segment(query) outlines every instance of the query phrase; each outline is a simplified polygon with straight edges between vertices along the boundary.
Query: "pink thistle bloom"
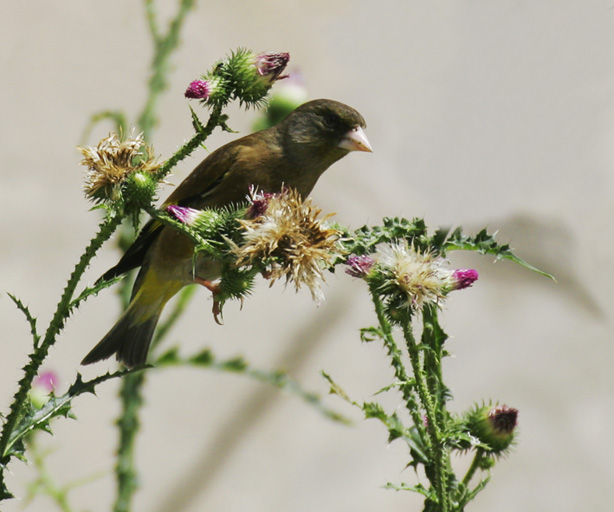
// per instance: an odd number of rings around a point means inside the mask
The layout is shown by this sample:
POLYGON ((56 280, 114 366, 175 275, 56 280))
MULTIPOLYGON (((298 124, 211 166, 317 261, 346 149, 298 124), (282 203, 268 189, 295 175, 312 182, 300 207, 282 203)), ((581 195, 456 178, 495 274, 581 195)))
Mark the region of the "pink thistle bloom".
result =
POLYGON ((354 255, 349 257, 346 261, 346 265, 349 267, 344 270, 347 274, 353 277, 359 278, 363 278, 367 276, 370 272, 372 268, 375 263, 375 259, 367 255, 359 256, 354 255))
POLYGON ((253 184, 250 188, 249 194, 247 198, 250 204, 246 212, 246 217, 249 219, 254 219, 266 213, 270 200, 281 195, 278 193, 273 193, 258 191, 253 184))
POLYGON ((264 53, 257 55, 254 62, 257 72, 260 77, 266 77, 270 83, 287 77, 287 75, 283 76, 280 76, 289 62, 290 56, 288 52, 275 53, 264 53))
POLYGON ((173 217, 180 222, 189 226, 194 225, 202 211, 191 208, 174 205, 169 205, 166 209, 167 213, 173 217))
POLYGON ((498 435, 508 435, 512 433, 516 427, 517 423, 518 410, 507 406, 508 405, 498 405, 488 411, 488 419, 494 433, 498 435))
POLYGON ((55 388, 59 380, 56 373, 50 370, 40 373, 34 380, 34 386, 39 387, 47 393, 51 393, 55 388))
POLYGON ((210 84, 206 81, 200 80, 195 80, 190 83, 184 94, 186 98, 190 99, 194 99, 207 100, 211 93, 211 88, 210 84))
POLYGON ((461 290, 472 286, 479 276, 477 271, 473 269, 458 269, 453 272, 452 279, 453 281, 452 290, 461 290))

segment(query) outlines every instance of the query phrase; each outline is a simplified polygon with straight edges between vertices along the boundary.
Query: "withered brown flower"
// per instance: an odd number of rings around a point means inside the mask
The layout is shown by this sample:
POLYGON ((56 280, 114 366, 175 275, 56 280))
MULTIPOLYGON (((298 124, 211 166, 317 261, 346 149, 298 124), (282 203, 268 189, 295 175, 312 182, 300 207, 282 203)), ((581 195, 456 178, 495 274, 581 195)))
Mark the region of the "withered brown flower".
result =
POLYGON ((142 134, 121 140, 116 133, 110 133, 108 137, 101 140, 96 147, 78 147, 84 158, 80 163, 88 168, 85 184, 85 191, 88 198, 96 202, 107 201, 115 201, 121 197, 121 186, 130 175, 137 173, 150 174, 155 172, 161 165, 154 156, 151 146, 145 144, 142 134))
MULTIPOLYGON (((324 270, 330 266, 335 255, 342 252, 336 243, 340 236, 339 231, 326 225, 326 220, 335 214, 329 214, 321 217, 321 209, 314 206, 309 198, 304 200, 295 190, 285 189, 282 193, 273 195, 267 194, 265 211, 256 218, 239 220, 244 230, 244 241, 241 246, 233 245, 232 250, 237 258, 237 265, 253 265, 264 260, 270 265, 266 273, 272 284, 278 279, 285 277, 286 282, 293 282, 297 291, 304 285, 310 289, 313 298, 319 302, 324 298, 321 288, 321 283, 324 279, 324 270)), ((252 203, 258 200, 258 193, 252 192, 252 203)))

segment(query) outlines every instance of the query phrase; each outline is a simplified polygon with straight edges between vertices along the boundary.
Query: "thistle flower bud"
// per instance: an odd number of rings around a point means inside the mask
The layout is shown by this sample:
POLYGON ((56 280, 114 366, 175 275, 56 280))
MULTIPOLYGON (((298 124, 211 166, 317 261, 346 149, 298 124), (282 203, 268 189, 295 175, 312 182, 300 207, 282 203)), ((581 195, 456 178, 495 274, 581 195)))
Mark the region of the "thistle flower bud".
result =
POLYGON ((263 53, 257 54, 245 49, 238 49, 231 56, 216 67, 214 74, 221 76, 232 86, 233 93, 241 102, 250 105, 257 105, 264 99, 274 82, 285 77, 281 75, 290 59, 289 53, 263 53))
POLYGON ((503 454, 509 447, 513 441, 517 422, 518 410, 504 405, 484 405, 473 410, 467 416, 466 422, 470 433, 489 448, 489 453, 496 455, 503 454))
POLYGON ((198 233, 205 238, 210 238, 215 237, 216 231, 219 227, 220 221, 222 217, 221 213, 211 209, 199 210, 187 207, 172 205, 166 207, 166 212, 180 222, 192 228, 198 233))
POLYGON ((450 291, 455 290, 461 290, 472 286, 479 276, 477 271, 473 269, 458 269, 453 272, 452 277, 452 286, 450 291))
POLYGON ((175 205, 169 205, 166 209, 167 213, 173 217, 180 222, 187 225, 191 226, 195 225, 201 210, 197 210, 192 208, 175 205))
POLYGON ((286 52, 280 53, 263 53, 256 55, 253 63, 260 78, 260 81, 271 86, 274 81, 287 77, 281 75, 290 59, 290 55, 286 52))
POLYGON ((207 81, 201 80, 193 80, 189 85, 185 92, 185 97, 189 99, 198 99, 206 101, 209 97, 211 92, 211 87, 207 81))
POLYGON ((54 392, 56 386, 59 380, 57 374, 54 372, 49 370, 42 372, 35 377, 32 387, 29 393, 29 397, 33 405, 38 409, 42 407, 48 400, 50 394, 54 392))
POLYGON ((347 268, 345 270, 346 273, 353 277, 359 278, 363 278, 367 276, 370 272, 375 263, 375 259, 370 256, 366 255, 361 256, 351 255, 346 261, 347 268))
POLYGON ((262 53, 258 54, 246 49, 238 49, 225 59, 215 64, 213 68, 199 80, 192 81, 184 93, 187 99, 198 99, 208 105, 223 105, 232 99, 237 98, 242 104, 257 105, 263 101, 273 83, 285 77, 281 75, 289 60, 289 53, 262 53))

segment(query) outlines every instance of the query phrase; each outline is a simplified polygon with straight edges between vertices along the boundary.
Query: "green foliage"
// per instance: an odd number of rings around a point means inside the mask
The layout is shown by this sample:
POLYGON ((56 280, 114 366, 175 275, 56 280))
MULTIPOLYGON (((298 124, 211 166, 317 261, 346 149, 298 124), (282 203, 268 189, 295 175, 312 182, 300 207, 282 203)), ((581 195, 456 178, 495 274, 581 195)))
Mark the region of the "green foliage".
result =
POLYGON ((40 339, 40 335, 38 334, 36 325, 37 321, 35 317, 30 313, 29 308, 22 303, 20 299, 9 293, 7 294, 15 304, 20 311, 24 314, 30 326, 33 339, 33 346, 36 347, 38 346, 40 339))
MULTIPOLYGON (((399 413, 388 414, 379 402, 356 402, 328 375, 324 374, 330 385, 330 392, 363 411, 366 418, 378 419, 386 427, 389 442, 399 439, 405 441, 409 450, 408 467, 422 467, 431 485, 387 484, 388 489, 413 491, 425 497, 424 512, 460 512, 483 489, 490 479, 490 470, 498 453, 504 453, 513 441, 517 410, 504 406, 482 405, 457 418, 447 410, 447 403, 453 398, 443 379, 442 362, 449 353, 445 347, 448 336, 442 328, 438 318, 440 303, 450 291, 464 287, 446 283, 455 276, 454 272, 442 270, 443 258, 448 250, 469 250, 492 255, 499 259, 507 259, 547 277, 552 277, 515 256, 508 245, 500 244, 484 230, 473 236, 463 235, 461 227, 451 231, 444 227, 430 235, 422 219, 385 218, 381 226, 363 227, 353 232, 344 229, 342 243, 347 253, 359 256, 373 255, 372 262, 363 268, 370 270, 353 273, 365 280, 371 293, 378 324, 360 329, 360 339, 364 342, 382 341, 395 376, 394 381, 374 394, 394 392, 402 395, 411 424, 406 424, 399 413), (379 246, 400 243, 412 250, 398 251, 391 276, 379 263, 379 246), (473 460, 465 476, 460 480, 453 472, 450 460, 452 452, 473 456, 473 460), (413 301, 399 300, 401 286, 408 286, 402 292, 421 293, 421 286, 440 287, 439 291, 413 301), (406 350, 401 350, 395 340, 395 330, 400 331, 406 350), (424 283, 405 284, 418 277, 412 271, 424 274, 424 283), (480 479, 472 487, 472 480, 479 471, 480 479), (413 332, 420 327, 419 339, 413 332)), ((358 262, 353 270, 362 268, 358 262)))
MULTIPOLYGON (((266 272, 268 261, 239 266, 231 250, 245 240, 240 221, 246 215, 245 205, 235 205, 224 210, 202 212, 198 225, 189 226, 154 208, 157 185, 181 161, 204 143, 216 128, 231 132, 223 108, 234 99, 247 107, 261 105, 278 74, 265 78, 254 65, 261 56, 240 48, 218 63, 204 76, 213 91, 204 103, 209 109, 209 120, 204 124, 190 106, 194 136, 153 173, 134 172, 121 184, 122 196, 101 206, 104 216, 97 232, 75 266, 44 335, 38 334, 37 321, 27 306, 14 296, 9 295, 30 326, 33 346, 8 413, 4 417, 0 440, 0 501, 12 497, 3 478, 13 458, 26 460, 27 440, 37 431, 51 432, 51 420, 60 417, 73 417, 71 407, 73 399, 85 393, 94 393, 97 386, 112 378, 123 377, 120 393, 122 411, 117 423, 120 435, 116 470, 118 489, 114 512, 127 512, 139 480, 133 458, 139 427, 146 368, 116 371, 84 382, 79 375, 63 396, 52 395, 40 408, 29 397, 33 381, 71 314, 86 300, 120 280, 102 281, 87 287, 75 298, 76 289, 93 257, 128 216, 136 226, 143 212, 189 236, 196 244, 195 257, 204 255, 220 261, 222 277, 216 297, 220 310, 226 300, 244 300, 252 290, 255 276, 266 272)), ((492 406, 483 406, 458 417, 446 410, 452 396, 442 377, 442 361, 449 354, 445 347, 448 336, 440 326, 438 316, 440 303, 454 287, 442 281, 435 300, 411 301, 397 289, 406 276, 395 276, 396 282, 378 266, 364 277, 373 302, 378 325, 360 329, 362 342, 382 342, 393 374, 391 383, 374 394, 399 393, 406 410, 389 414, 378 401, 356 402, 325 373, 331 392, 362 411, 366 418, 377 419, 387 430, 388 442, 402 441, 410 454, 407 466, 423 470, 430 485, 387 484, 386 488, 416 492, 425 497, 425 512, 461 511, 489 482, 491 467, 513 442, 513 430, 492 433, 492 406), (452 471, 450 457, 453 452, 474 456, 466 476, 460 480, 452 471), (480 477, 476 485, 471 482, 479 471, 480 477)), ((384 218, 381 226, 364 226, 352 232, 340 226, 340 254, 333 255, 331 269, 346 262, 347 255, 375 255, 382 245, 404 242, 414 251, 442 258, 450 250, 469 250, 509 260, 545 276, 552 277, 516 256, 508 245, 499 244, 485 229, 474 236, 464 235, 461 228, 441 228, 430 233, 423 219, 384 218)), ((284 372, 258 370, 241 357, 219 361, 208 348, 183 358, 175 347, 154 358, 157 368, 187 366, 241 374, 300 398, 331 419, 345 423, 349 420, 327 407, 317 394, 304 390, 284 372)), ((157 122, 156 107, 160 94, 167 88, 170 55, 177 48, 181 28, 195 0, 182 0, 165 34, 160 29, 153 0, 145 0, 147 19, 154 47, 147 100, 137 123, 148 141, 157 122)), ((184 309, 194 289, 186 288, 166 323, 160 326, 153 347, 164 337, 184 309)), ((128 123, 124 113, 108 110, 94 116, 93 122, 110 119, 126 134, 128 123)))
POLYGON ((177 347, 173 347, 159 356, 153 363, 156 368, 183 366, 191 366, 239 374, 272 386, 277 389, 299 398, 313 407, 326 417, 334 421, 348 424, 349 420, 324 404, 318 394, 305 390, 285 372, 277 371, 267 371, 254 368, 241 356, 225 360, 218 360, 210 349, 206 348, 188 357, 181 357, 177 347))
POLYGON ((446 250, 463 250, 476 251, 482 254, 490 254, 496 256, 497 259, 506 259, 518 264, 525 268, 551 279, 555 279, 552 275, 537 268, 515 255, 508 244, 502 245, 496 242, 494 235, 489 234, 485 229, 481 230, 477 235, 473 236, 464 235, 460 226, 446 239, 442 246, 446 250))

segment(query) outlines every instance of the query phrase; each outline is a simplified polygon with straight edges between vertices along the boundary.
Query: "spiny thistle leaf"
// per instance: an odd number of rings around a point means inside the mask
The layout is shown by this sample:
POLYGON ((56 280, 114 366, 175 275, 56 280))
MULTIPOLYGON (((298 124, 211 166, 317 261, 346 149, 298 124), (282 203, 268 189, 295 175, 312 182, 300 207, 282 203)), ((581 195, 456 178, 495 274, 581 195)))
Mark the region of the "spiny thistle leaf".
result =
POLYGON ((210 349, 205 349, 195 355, 184 358, 179 357, 176 349, 171 349, 158 358, 154 363, 156 367, 189 365, 210 368, 216 370, 241 374, 272 386, 280 390, 296 396, 317 409, 325 416, 332 420, 347 424, 351 422, 348 419, 324 405, 317 394, 304 390, 298 383, 290 378, 284 371, 265 371, 253 368, 241 357, 237 357, 226 360, 217 360, 210 349))
POLYGON ((96 296, 100 291, 109 287, 122 280, 124 276, 119 276, 109 280, 104 280, 97 282, 94 286, 85 288, 78 297, 71 302, 69 306, 70 315, 73 310, 78 308, 81 304, 83 302, 92 296, 96 296))
POLYGON ((436 500, 436 495, 429 489, 425 488, 422 484, 418 484, 414 486, 410 485, 404 483, 398 484, 387 483, 384 487, 385 489, 399 491, 410 491, 415 492, 421 494, 430 500, 436 500))
POLYGON ((204 126, 191 106, 189 106, 191 114, 192 122, 193 127, 196 133, 203 133, 205 129, 204 126))
POLYGON ((71 403, 74 398, 84 393, 95 393, 95 386, 109 379, 121 377, 140 369, 118 371, 112 374, 108 373, 89 381, 83 381, 80 373, 65 395, 59 396, 51 395, 48 401, 39 409, 34 408, 31 403, 27 404, 22 418, 11 434, 5 452, 1 457, 10 456, 22 457, 24 447, 23 442, 26 436, 35 430, 42 430, 50 433, 50 420, 59 416, 75 418, 71 412, 71 403))
POLYGON ((361 341, 366 342, 371 342, 380 339, 384 339, 384 334, 380 328, 376 327, 368 327, 360 329, 360 337, 361 341))
POLYGON ((477 235, 473 236, 463 235, 461 227, 455 229, 443 246, 444 250, 463 250, 476 251, 482 254, 492 254, 498 259, 506 259, 518 264, 534 272, 554 280, 552 275, 537 268, 515 255, 508 244, 501 245, 495 240, 495 236, 488 233, 486 229, 481 230, 477 235))
POLYGON ((23 304, 20 299, 10 293, 7 293, 11 299, 15 304, 20 311, 25 315, 27 320, 30 325, 34 346, 37 347, 40 340, 40 335, 38 335, 36 325, 37 320, 31 314, 28 307, 23 304))

